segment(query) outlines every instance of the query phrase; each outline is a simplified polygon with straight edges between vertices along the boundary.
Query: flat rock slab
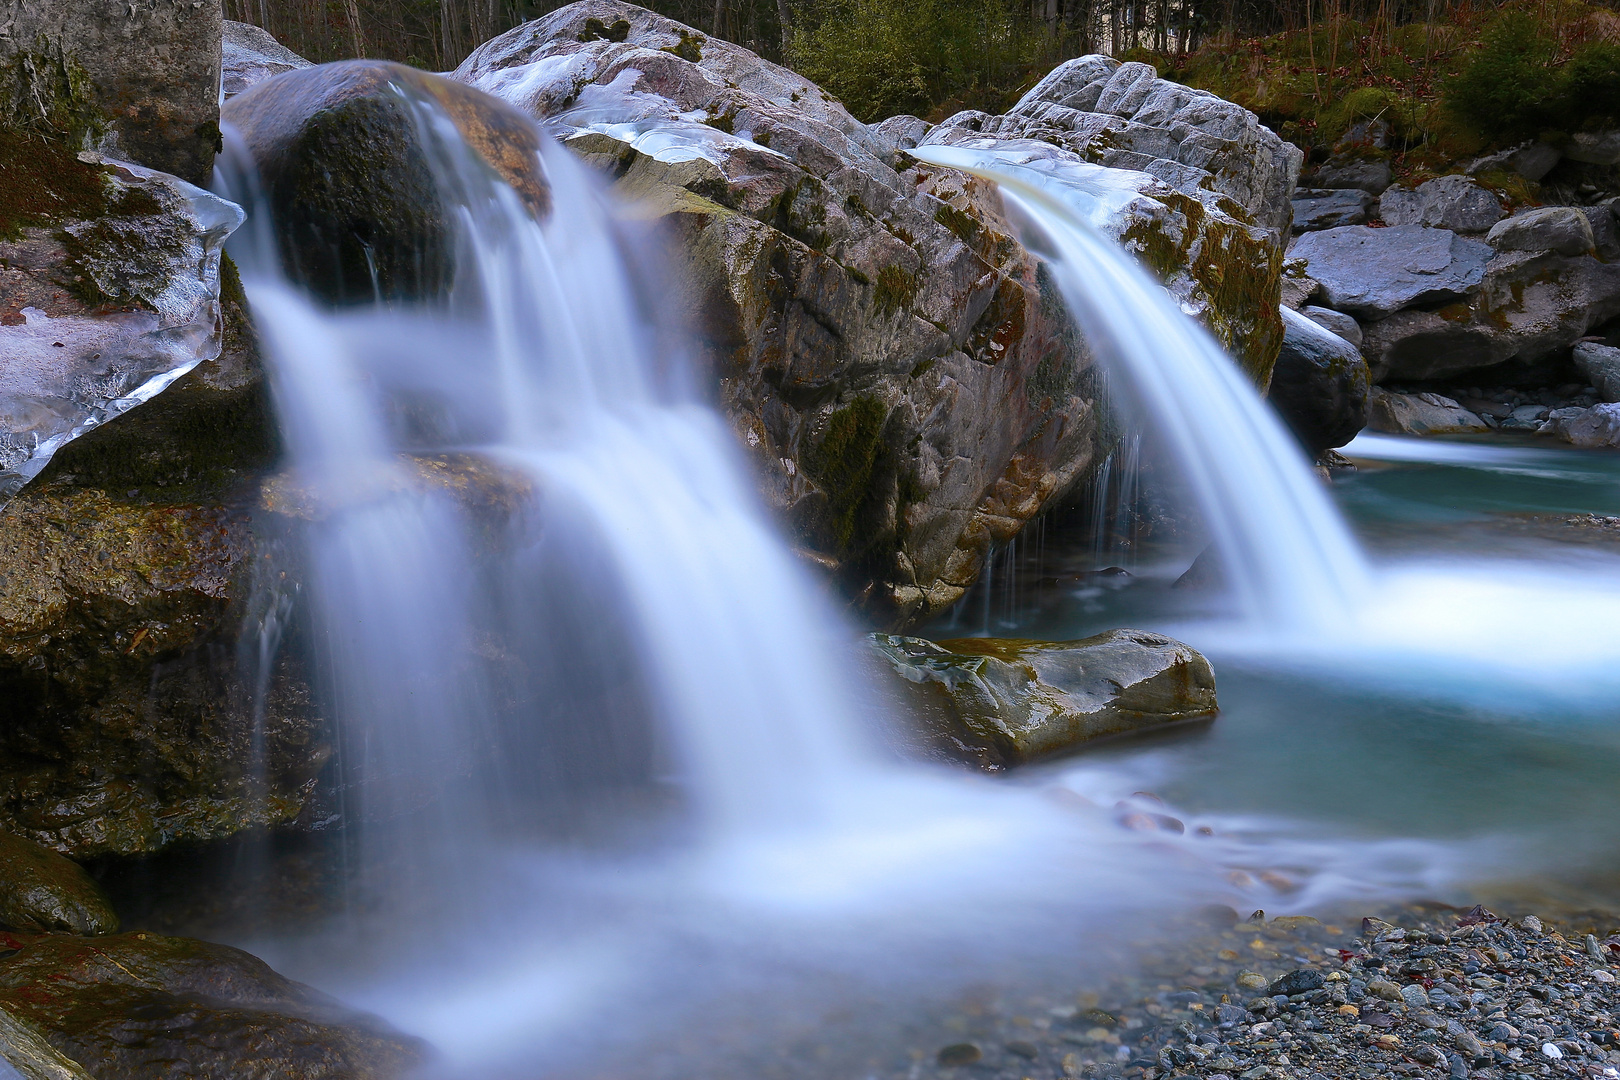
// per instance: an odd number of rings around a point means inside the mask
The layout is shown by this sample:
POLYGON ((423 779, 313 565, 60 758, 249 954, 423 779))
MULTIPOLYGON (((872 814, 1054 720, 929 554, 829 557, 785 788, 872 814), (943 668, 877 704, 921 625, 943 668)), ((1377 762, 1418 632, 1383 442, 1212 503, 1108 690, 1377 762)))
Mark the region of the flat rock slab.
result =
POLYGON ((1214 673, 1208 661, 1193 648, 1157 633, 1122 628, 1079 641, 1051 642, 1014 639, 961 639, 939 642, 895 635, 872 634, 872 646, 896 676, 924 726, 928 741, 949 755, 994 770, 1069 752, 1091 740, 1214 714, 1217 710, 1214 673))
POLYGON ((1460 237, 1450 230, 1406 225, 1381 229, 1364 226, 1349 226, 1301 235, 1290 250, 1290 257, 1305 260, 1309 276, 1320 282, 1328 306, 1367 319, 1382 319, 1404 308, 1461 300, 1484 279, 1486 263, 1494 253, 1490 244, 1460 237))

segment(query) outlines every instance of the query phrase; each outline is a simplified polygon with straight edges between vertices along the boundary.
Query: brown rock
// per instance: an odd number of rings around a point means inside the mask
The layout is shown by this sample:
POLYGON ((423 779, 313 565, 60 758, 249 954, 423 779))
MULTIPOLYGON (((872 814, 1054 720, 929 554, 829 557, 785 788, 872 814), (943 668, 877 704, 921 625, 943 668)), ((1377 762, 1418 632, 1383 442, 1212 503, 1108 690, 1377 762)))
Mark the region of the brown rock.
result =
POLYGON ((118 919, 102 889, 75 862, 27 840, 0 832, 0 924, 17 930, 60 931, 88 935, 113 933, 118 929, 118 919))

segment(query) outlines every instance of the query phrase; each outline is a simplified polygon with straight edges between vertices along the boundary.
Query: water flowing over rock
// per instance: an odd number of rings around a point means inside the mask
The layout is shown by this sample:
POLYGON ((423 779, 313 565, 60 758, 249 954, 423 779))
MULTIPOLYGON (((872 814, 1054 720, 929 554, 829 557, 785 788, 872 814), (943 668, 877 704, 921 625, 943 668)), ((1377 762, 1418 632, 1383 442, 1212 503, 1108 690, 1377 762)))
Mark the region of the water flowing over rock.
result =
POLYGON ((1349 442, 1364 427, 1369 378, 1367 365, 1356 346, 1302 314, 1282 308, 1286 336, 1274 372, 1268 398, 1311 456, 1349 442))
MULTIPOLYGON (((585 0, 502 35, 477 49, 453 75, 562 127, 568 146, 614 178, 616 189, 662 221, 681 253, 679 296, 719 376, 723 406, 763 472, 766 495, 860 604, 881 620, 898 623, 944 608, 974 580, 986 554, 1068 489, 1098 456, 1089 359, 1037 261, 1015 241, 993 188, 950 171, 918 166, 902 152, 917 143, 988 138, 961 116, 935 129, 910 116, 867 128, 807 80, 739 48, 629 4, 585 0)), ((1277 241, 1249 221, 1246 206, 1264 207, 1272 230, 1283 228, 1296 153, 1237 106, 1165 83, 1138 87, 1162 110, 1159 167, 1195 196, 1143 174, 1105 169, 1130 187, 1118 227, 1244 355, 1263 385, 1281 336, 1276 317, 1277 241)), ((1147 132, 1148 97, 1121 99, 1105 125, 1147 132)), ((1024 99, 1033 110, 1075 71, 1071 62, 1024 99)), ((1010 113, 1001 142, 1041 125, 1010 113)), ((1030 142, 1031 152, 1076 156, 1054 143, 1030 142)), ((1080 138, 1051 126, 1058 114, 1039 108, 1059 143, 1080 138)))
POLYGON ((0 1010, 43 1036, 56 1051, 94 1077, 142 1079, 178 1075, 222 1077, 250 1075, 323 1078, 330 1080, 385 1080, 405 1074, 427 1056, 424 1044, 392 1029, 381 1020, 348 1009, 311 988, 282 977, 253 956, 231 947, 145 933, 133 933, 90 940, 60 935, 0 934, 0 944, 14 952, 0 967, 0 1010))
POLYGON ((2 211, 16 238, 8 240, 0 228, 0 505, 40 472, 63 445, 152 397, 199 363, 220 355, 219 289, 221 243, 243 220, 240 208, 169 175, 88 155, 73 155, 46 140, 20 140, 10 148, 37 157, 36 199, 19 197, 2 211))
POLYGON ((116 0, 51 0, 7 3, 0 18, 0 123, 20 128, 55 128, 111 157, 131 160, 199 184, 205 183, 220 140, 218 94, 223 23, 219 5, 188 0, 151 0, 139 4, 116 0))
POLYGON ((536 159, 537 131, 504 104, 454 81, 389 62, 361 60, 290 70, 263 80, 228 101, 222 113, 255 163, 272 207, 281 253, 293 276, 329 303, 345 304, 414 299, 438 295, 454 276, 450 231, 417 125, 423 121, 411 101, 432 101, 443 107, 466 139, 509 182, 535 215, 547 213, 550 191, 536 159))
POLYGON ((940 642, 878 633, 871 638, 875 650, 891 670, 932 746, 954 757, 990 768, 1004 768, 1071 751, 1088 741, 1216 713, 1215 677, 1207 660, 1194 649, 1161 635, 1136 630, 1116 630, 1078 641, 1053 642, 980 638, 940 642))

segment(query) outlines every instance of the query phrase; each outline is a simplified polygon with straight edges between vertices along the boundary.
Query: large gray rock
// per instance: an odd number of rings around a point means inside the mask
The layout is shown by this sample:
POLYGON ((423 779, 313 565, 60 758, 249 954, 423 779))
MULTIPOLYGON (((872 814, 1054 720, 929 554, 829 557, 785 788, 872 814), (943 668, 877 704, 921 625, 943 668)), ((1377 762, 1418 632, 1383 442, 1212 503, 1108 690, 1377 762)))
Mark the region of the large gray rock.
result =
POLYGON ((0 124, 54 127, 111 157, 133 161, 198 184, 206 183, 220 139, 218 96, 223 21, 219 4, 184 0, 9 0, 0 10, 0 124))
POLYGON ((1620 403, 1603 403, 1586 410, 1580 415, 1564 419, 1560 426, 1560 432, 1565 439, 1577 447, 1587 449, 1603 449, 1620 447, 1620 403))
MULTIPOLYGON (((1045 270, 1016 240, 992 186, 952 170, 919 165, 903 151, 919 142, 984 145, 1109 186, 1121 209, 1107 226, 1138 247, 1184 301, 1240 349, 1263 384, 1282 334, 1276 310, 1277 243, 1213 184, 1260 198, 1248 185, 1291 186, 1291 176, 1257 167, 1254 156, 1266 145, 1286 163, 1292 152, 1241 109, 1170 85, 1142 84, 1164 107, 1184 103, 1186 127, 1158 130, 1165 165, 1195 196, 1144 173, 1105 168, 1072 151, 1041 93, 1068 94, 1066 77, 1045 80, 1024 101, 1053 124, 1015 116, 1005 134, 985 134, 962 116, 934 128, 908 116, 868 128, 801 76, 652 12, 612 0, 583 0, 486 42, 453 75, 549 122, 572 150, 613 178, 617 191, 666 224, 679 260, 680 300, 720 378, 721 405, 756 462, 767 499, 790 522, 804 549, 879 621, 893 625, 945 608, 974 581, 987 553, 1066 492, 1100 455, 1087 356, 1045 270), (1198 148, 1209 169, 1184 164, 1198 148), (1013 139, 1039 127, 1051 139, 1013 139)), ((1091 106, 1120 64, 1096 57, 1058 70, 1092 72, 1091 106)), ((1088 114, 1104 127, 1148 130, 1146 123, 1101 111, 1088 114)), ((1146 100, 1110 106, 1153 117, 1146 100)))
POLYGON ((1286 331, 1267 397, 1313 459, 1325 450, 1348 443, 1364 426, 1369 380, 1368 367, 1356 346, 1302 314, 1284 308, 1282 314, 1286 331))
POLYGON ((268 32, 254 25, 226 20, 223 27, 221 92, 225 98, 233 97, 275 74, 312 66, 311 62, 286 48, 268 32))
POLYGON ((1572 354, 1574 363, 1601 395, 1604 402, 1620 402, 1620 349, 1593 342, 1580 342, 1575 345, 1572 354))
POLYGON ((64 445, 145 401, 199 364, 220 355, 220 269, 223 240, 243 221, 240 208, 172 176, 86 154, 72 157, 41 141, 30 149, 42 159, 38 183, 61 213, 25 215, 16 239, 0 238, 0 506, 43 469, 64 445))
POLYGON ((871 643, 923 726, 924 740, 936 750, 986 768, 999 769, 1073 751, 1090 740, 1214 714, 1217 710, 1214 674, 1207 660, 1192 648, 1156 633, 1132 630, 1116 630, 1078 641, 1058 642, 992 639, 963 639, 938 643, 920 638, 873 634, 871 643))
POLYGON ((1525 210, 1497 223, 1488 232, 1487 241, 1499 251, 1552 252, 1567 256, 1581 256, 1595 251, 1596 242, 1588 216, 1578 207, 1550 206, 1525 210))
MULTIPOLYGON (((1504 251, 1490 259, 1478 286, 1462 301, 1430 310, 1407 310, 1364 325, 1363 351, 1370 364, 1374 380, 1397 379, 1420 381, 1445 378, 1511 361, 1527 369, 1560 362, 1566 350, 1596 326, 1620 315, 1620 265, 1603 262, 1590 255, 1567 257, 1552 252, 1504 251)), ((1556 379, 1550 368, 1542 377, 1556 379)))
POLYGON ((1374 385, 1369 392, 1366 413, 1367 426, 1375 431, 1394 434, 1424 435, 1477 433, 1491 430, 1479 416, 1464 408, 1453 399, 1433 393, 1411 394, 1395 393, 1374 385))
POLYGON ((1139 63, 1122 63, 1107 56, 1089 55, 1065 61, 1036 84, 1005 116, 995 117, 970 111, 946 119, 941 126, 966 128, 980 134, 1050 141, 1102 165, 1145 172, 1187 195, 1198 198, 1201 190, 1212 190, 1237 202, 1254 223, 1281 235, 1289 229, 1292 196, 1304 154, 1262 125, 1252 112, 1212 94, 1158 78, 1152 67, 1139 63))
POLYGON ((1579 132, 1573 135, 1562 148, 1563 157, 1573 161, 1608 166, 1620 164, 1620 129, 1598 132, 1579 132))
POLYGON ((1293 214, 1292 230, 1293 234, 1366 223, 1374 204, 1374 197, 1367 192, 1356 189, 1297 189, 1292 200, 1293 214))
POLYGON ((1379 202, 1379 215, 1386 224, 1394 226, 1415 224, 1448 229, 1462 233, 1484 233, 1503 218, 1506 213, 1498 196, 1466 175, 1448 175, 1428 181, 1411 190, 1391 187, 1384 192, 1379 202))
POLYGON ((1363 226, 1350 226, 1302 235, 1290 249, 1289 256, 1306 261, 1308 275, 1320 282, 1327 306, 1367 319, 1382 319, 1404 308, 1463 299, 1483 280, 1486 263, 1493 253, 1490 245, 1458 236, 1450 230, 1409 225, 1379 229, 1363 226))

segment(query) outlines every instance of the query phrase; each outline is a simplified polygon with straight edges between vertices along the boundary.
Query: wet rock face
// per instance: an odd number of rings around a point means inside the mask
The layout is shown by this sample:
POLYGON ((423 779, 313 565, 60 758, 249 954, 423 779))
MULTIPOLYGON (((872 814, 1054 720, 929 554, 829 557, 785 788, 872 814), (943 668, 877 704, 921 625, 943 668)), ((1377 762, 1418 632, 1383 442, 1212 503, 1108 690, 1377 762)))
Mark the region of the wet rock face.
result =
POLYGON ((17 951, 0 961, 0 1008, 39 1033, 58 1051, 95 1078, 140 1080, 177 1075, 204 1077, 290 1077, 302 1080, 381 1080, 406 1074, 426 1057, 425 1045, 392 1029, 379 1019, 349 1010, 309 987, 284 978, 251 955, 229 947, 185 939, 135 933, 90 940, 54 935, 0 934, 0 946, 17 951))
POLYGON ((533 124, 500 102, 463 85, 400 64, 359 60, 284 71, 254 84, 227 102, 222 118, 238 132, 258 169, 274 213, 284 266, 317 295, 333 304, 422 299, 439 295, 454 278, 452 227, 440 198, 429 148, 423 143, 416 106, 431 102, 447 112, 468 144, 511 185, 538 216, 549 211, 549 188, 537 159, 539 133, 533 124))
POLYGON ((71 124, 73 134, 110 156, 130 160, 198 184, 206 183, 220 141, 218 98, 222 29, 220 6, 191 0, 149 0, 136 4, 118 0, 53 0, 47 3, 12 2, 4 6, 4 35, 0 37, 0 66, 5 75, 0 93, 0 119, 22 126, 71 124))
POLYGON ((1325 450, 1348 443, 1364 427, 1369 378, 1367 365, 1356 346, 1304 315, 1284 308, 1282 312, 1286 331, 1268 397, 1308 453, 1313 457, 1325 450))
MULTIPOLYGON (((717 374, 727 416, 757 461, 768 499, 787 518, 812 558, 837 573, 849 594, 878 621, 898 625, 952 604, 975 579, 986 553, 1069 489, 1099 455, 1089 359, 1040 264, 1014 239, 993 188, 954 171, 919 166, 903 152, 933 137, 925 121, 902 116, 868 128, 805 79, 739 48, 627 3, 584 0, 486 42, 453 75, 556 125, 571 149, 615 179, 617 191, 660 220, 675 242, 677 294, 717 374)), ((1237 202, 1206 189, 1193 197, 1150 175, 1102 169, 1135 179, 1152 216, 1118 223, 1156 268, 1186 285, 1186 299, 1256 358, 1257 380, 1264 382, 1279 340, 1276 239, 1246 221, 1237 202), (1223 274, 1226 288, 1193 292, 1223 274), (1221 197, 1239 216, 1204 205, 1221 197)), ((1165 165, 1186 183, 1216 172, 1170 159, 1201 145, 1216 157, 1231 149, 1212 134, 1222 124, 1236 125, 1229 141, 1261 137, 1229 106, 1204 94, 1186 108, 1208 112, 1203 135, 1190 123, 1165 165)), ((1058 142, 1027 142, 1037 150, 1097 169, 1058 142)), ((1247 159, 1227 180, 1253 185, 1256 165, 1247 159)), ((949 138, 1013 140, 957 126, 949 138)))
POLYGON ((995 770, 1072 751, 1090 740, 1216 713, 1215 677, 1207 659, 1189 647, 1164 636, 1143 631, 1117 630, 1079 641, 1059 642, 989 639, 964 639, 937 643, 919 638, 877 634, 870 640, 906 703, 915 712, 930 746, 952 757, 995 770))
POLYGON ((56 931, 88 935, 114 933, 118 928, 119 921, 105 893, 78 865, 57 853, 16 836, 0 832, 0 925, 22 931, 56 931))
POLYGON ((221 350, 219 288, 222 243, 243 219, 239 208, 168 175, 75 153, 61 140, 0 134, 0 175, 7 177, 0 193, 0 415, 0 505, 43 469, 62 445, 139 403, 197 364, 218 356, 221 350))

